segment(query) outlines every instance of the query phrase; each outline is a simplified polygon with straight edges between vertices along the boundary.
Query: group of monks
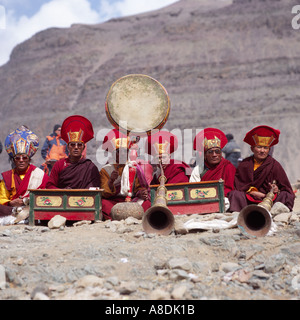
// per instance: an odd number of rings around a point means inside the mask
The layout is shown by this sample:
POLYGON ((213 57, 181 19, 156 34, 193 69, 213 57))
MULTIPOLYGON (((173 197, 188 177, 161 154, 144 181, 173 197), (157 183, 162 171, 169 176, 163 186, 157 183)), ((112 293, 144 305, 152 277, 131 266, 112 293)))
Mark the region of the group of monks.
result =
POLYGON ((92 161, 83 156, 86 145, 94 136, 93 126, 87 118, 79 115, 74 115, 65 119, 61 127, 61 138, 67 143, 68 151, 68 157, 57 161, 53 167, 49 177, 44 171, 29 162, 38 149, 38 137, 31 130, 24 126, 18 128, 7 136, 5 143, 5 147, 14 164, 14 168, 2 173, 2 179, 0 183, 0 225, 2 217, 11 217, 8 223, 14 223, 19 208, 28 205, 29 189, 81 189, 98 188, 103 189, 102 198, 102 211, 104 219, 111 219, 111 209, 118 202, 134 201, 140 203, 145 212, 151 205, 149 185, 154 184, 159 184, 159 179, 163 171, 167 184, 217 180, 222 179, 224 183, 225 207, 229 212, 238 211, 249 204, 261 202, 272 187, 274 194, 273 202, 282 202, 292 211, 295 197, 290 183, 282 166, 269 154, 270 148, 279 142, 280 131, 265 125, 255 127, 245 135, 244 141, 250 145, 253 155, 245 159, 236 167, 222 156, 222 150, 227 143, 227 139, 224 133, 216 128, 205 128, 195 136, 193 147, 202 160, 192 169, 185 163, 172 158, 172 154, 178 149, 178 139, 175 135, 167 131, 160 131, 148 136, 146 141, 145 152, 151 155, 151 162, 138 157, 138 141, 116 129, 112 129, 105 137, 102 144, 102 149, 110 153, 111 157, 100 171, 92 161))

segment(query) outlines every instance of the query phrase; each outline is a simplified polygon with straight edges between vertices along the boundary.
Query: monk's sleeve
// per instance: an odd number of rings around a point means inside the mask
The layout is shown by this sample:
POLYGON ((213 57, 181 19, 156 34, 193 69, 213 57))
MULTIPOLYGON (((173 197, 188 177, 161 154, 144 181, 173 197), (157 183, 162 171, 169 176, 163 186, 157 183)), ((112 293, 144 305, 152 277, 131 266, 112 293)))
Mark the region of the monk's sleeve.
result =
POLYGON ((46 189, 56 189, 58 188, 59 176, 59 170, 58 161, 53 167, 51 171, 50 177, 46 183, 46 189))
POLYGON ((226 166, 224 173, 224 193, 226 197, 227 195, 230 191, 234 190, 234 181, 235 177, 236 169, 233 165, 230 164, 226 166))
POLYGON ((10 200, 10 194, 6 188, 4 181, 3 179, 0 183, 0 204, 5 205, 7 205, 10 200))
POLYGON ((100 172, 100 188, 105 190, 103 192, 103 197, 106 198, 108 198, 116 195, 116 191, 115 186, 113 186, 113 190, 111 190, 108 183, 110 179, 110 177, 106 170, 105 169, 101 169, 100 172))

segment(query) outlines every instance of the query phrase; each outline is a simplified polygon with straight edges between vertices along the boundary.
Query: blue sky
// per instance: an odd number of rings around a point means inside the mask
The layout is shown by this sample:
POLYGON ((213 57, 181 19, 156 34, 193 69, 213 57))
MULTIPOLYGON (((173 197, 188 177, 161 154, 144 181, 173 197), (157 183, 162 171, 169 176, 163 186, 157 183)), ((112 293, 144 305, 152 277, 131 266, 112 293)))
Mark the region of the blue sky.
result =
POLYGON ((75 23, 95 24, 103 22, 115 17, 121 17, 145 12, 162 8, 179 0, 0 0, 0 66, 6 63, 13 48, 18 44, 26 40, 39 31, 52 27, 69 27, 75 23))

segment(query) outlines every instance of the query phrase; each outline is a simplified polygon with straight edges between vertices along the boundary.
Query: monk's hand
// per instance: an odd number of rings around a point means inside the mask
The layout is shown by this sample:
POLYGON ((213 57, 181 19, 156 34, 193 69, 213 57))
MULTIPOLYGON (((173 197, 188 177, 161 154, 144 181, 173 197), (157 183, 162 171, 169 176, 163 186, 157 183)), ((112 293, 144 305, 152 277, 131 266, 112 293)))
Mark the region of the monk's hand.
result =
POLYGON ((15 199, 9 202, 9 205, 13 207, 15 207, 24 206, 23 199, 17 198, 19 199, 15 199))
POLYGON ((271 189, 272 188, 273 188, 273 192, 274 194, 279 193, 279 189, 276 183, 274 181, 273 183, 269 183, 271 189))
POLYGON ((144 200, 148 200, 148 193, 147 189, 144 188, 140 190, 139 197, 144 200))
POLYGON ((251 191, 250 194, 255 198, 261 200, 265 198, 266 194, 263 193, 258 191, 251 191))
POLYGON ((108 185, 111 190, 115 189, 114 188, 113 186, 114 182, 118 177, 118 171, 114 170, 115 171, 112 171, 110 178, 108 182, 108 185))

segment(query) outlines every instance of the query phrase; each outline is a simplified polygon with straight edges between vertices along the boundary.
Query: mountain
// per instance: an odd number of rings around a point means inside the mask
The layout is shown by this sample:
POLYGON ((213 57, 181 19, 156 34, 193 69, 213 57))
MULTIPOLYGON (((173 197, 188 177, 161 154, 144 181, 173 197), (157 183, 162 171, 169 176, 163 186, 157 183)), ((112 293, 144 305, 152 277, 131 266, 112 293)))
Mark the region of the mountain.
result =
MULTIPOLYGON (((28 40, 15 47, 8 63, 0 68, 1 123, 0 139, 3 143, 7 134, 23 123, 38 134, 41 145, 56 123, 61 123, 65 117, 74 114, 82 114, 92 121, 96 137, 99 130, 112 127, 105 116, 105 99, 110 87, 117 79, 128 74, 146 74, 158 80, 167 89, 171 103, 171 111, 165 129, 178 129, 190 131, 210 126, 217 127, 226 133, 231 132, 241 147, 244 158, 250 154, 250 148, 243 141, 246 132, 260 124, 270 125, 281 131, 280 141, 274 150, 274 156, 284 167, 293 184, 300 176, 300 90, 300 30, 293 30, 291 22, 294 16, 291 12, 296 1, 284 0, 182 0, 157 11, 112 20, 96 25, 73 25, 69 28, 52 28, 38 33, 28 40)), ((100 142, 95 139, 88 144, 88 157, 95 161, 100 142)), ((1 171, 10 169, 4 150, 1 156, 1 171)), ((33 162, 38 165, 42 162, 39 151, 33 162)), ((192 137, 187 144, 192 146, 192 137)))

